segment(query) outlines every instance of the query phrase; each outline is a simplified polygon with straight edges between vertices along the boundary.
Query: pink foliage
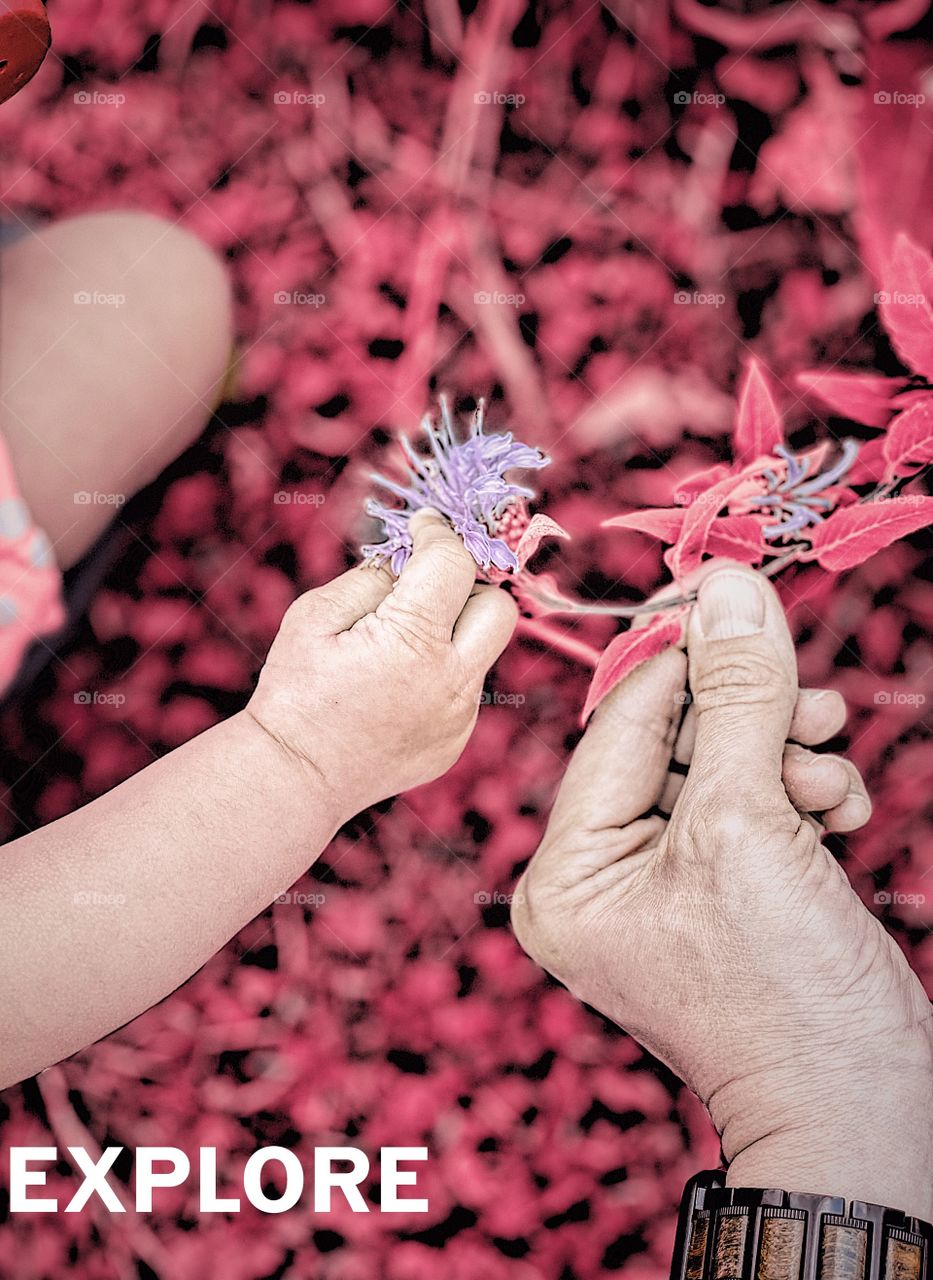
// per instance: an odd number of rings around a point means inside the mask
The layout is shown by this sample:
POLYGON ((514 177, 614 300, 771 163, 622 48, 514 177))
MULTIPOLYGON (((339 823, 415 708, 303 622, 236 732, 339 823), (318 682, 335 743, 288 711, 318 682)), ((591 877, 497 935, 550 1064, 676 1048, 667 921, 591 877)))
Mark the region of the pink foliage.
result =
MULTIPOLYGON (((197 445, 127 519, 134 532, 74 640, 20 703, 4 709, 0 796, 6 837, 72 810, 243 703, 289 599, 341 571, 371 530, 361 526, 369 470, 388 466, 395 429, 412 430, 439 389, 462 402, 487 392, 490 422, 551 453, 538 505, 573 541, 525 542, 540 593, 636 607, 667 581, 663 542, 681 573, 712 553, 760 563, 766 552, 757 451, 774 452, 776 403, 795 454, 830 466, 832 430, 809 419, 826 406, 862 446, 845 482, 868 491, 898 474, 914 486, 870 507, 833 488, 834 509, 814 535, 831 567, 795 563, 777 579, 798 644, 802 683, 837 688, 849 702, 848 750, 869 781, 876 817, 848 842, 833 840, 860 895, 886 919, 933 991, 931 836, 922 816, 933 786, 933 755, 922 731, 929 712, 933 609, 918 537, 888 545, 845 577, 835 569, 929 519, 916 470, 929 460, 925 379, 933 373, 928 279, 931 136, 911 107, 875 103, 876 91, 917 95, 930 52, 912 36, 877 44, 909 5, 779 6, 782 15, 688 1, 640 6, 637 33, 584 2, 524 14, 519 4, 398 6, 359 0, 322 5, 60 0, 50 8, 55 51, 32 84, 0 110, 4 202, 12 217, 41 222, 111 205, 150 210, 197 231, 225 258, 236 281, 242 359, 236 395, 197 445), (77 104, 76 88, 123 93, 120 108, 77 104), (74 701, 83 688, 122 695, 124 703, 74 701), (734 455, 727 439, 738 399, 746 404, 734 455), (297 90, 324 95, 319 106, 274 99, 297 90), (874 301, 875 294, 917 291, 920 304, 874 301), (320 305, 282 305, 279 293, 324 296, 320 305), (322 500, 273 503, 278 491, 322 500), (886 275, 895 233, 905 240, 886 275)), ((170 998, 116 1033, 2 1099, 4 1144, 213 1146, 234 1181, 255 1146, 287 1142, 306 1163, 315 1143, 428 1145, 430 1214, 416 1220, 369 1214, 200 1215, 194 1195, 180 1190, 147 1215, 16 1215, 0 1235, 0 1276, 109 1280, 128 1275, 244 1280, 279 1273, 322 1280, 554 1280, 574 1276, 659 1280, 666 1275, 677 1202, 686 1177, 718 1162, 718 1144, 698 1101, 659 1065, 545 978, 513 942, 503 901, 539 840, 600 651, 600 680, 674 637, 675 616, 616 639, 613 618, 559 613, 539 601, 532 625, 496 665, 472 740, 450 774, 347 826, 299 888, 325 896, 319 909, 278 901, 170 998)), ((67 1161, 50 1174, 50 1194, 70 1195, 78 1179, 67 1161)))
POLYGON ((685 609, 657 614, 645 627, 624 632, 613 639, 601 656, 594 673, 582 714, 584 723, 607 694, 637 667, 678 642, 682 634, 682 622, 685 609))

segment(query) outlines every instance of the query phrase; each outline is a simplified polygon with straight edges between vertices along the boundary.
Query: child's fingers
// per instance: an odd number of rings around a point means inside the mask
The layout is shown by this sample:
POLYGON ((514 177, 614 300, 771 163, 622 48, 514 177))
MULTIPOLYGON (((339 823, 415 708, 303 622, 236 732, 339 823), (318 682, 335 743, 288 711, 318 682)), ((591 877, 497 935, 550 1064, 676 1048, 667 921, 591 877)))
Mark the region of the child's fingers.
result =
POLYGON ((461 539, 436 511, 425 509, 417 511, 410 522, 413 550, 391 593, 379 607, 379 617, 409 628, 414 625, 440 639, 448 640, 475 583, 476 564, 461 539))
POLYGON ((453 643, 468 666, 475 669, 481 675, 485 673, 506 647, 517 622, 518 610, 510 595, 497 587, 481 585, 475 587, 462 612, 453 633, 453 643))
POLYGON ((375 568, 365 564, 353 568, 312 592, 315 608, 326 622, 327 630, 333 634, 350 629, 359 620, 376 609, 392 590, 395 580, 387 567, 375 568))

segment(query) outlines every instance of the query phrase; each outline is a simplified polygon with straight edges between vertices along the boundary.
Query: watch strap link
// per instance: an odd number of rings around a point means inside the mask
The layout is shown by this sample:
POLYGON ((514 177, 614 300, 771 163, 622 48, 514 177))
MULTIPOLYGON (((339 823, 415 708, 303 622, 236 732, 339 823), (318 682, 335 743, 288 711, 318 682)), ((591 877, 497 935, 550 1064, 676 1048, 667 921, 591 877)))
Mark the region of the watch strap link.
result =
POLYGON ((680 1211, 670 1280, 933 1280, 930 1257, 933 1249, 933 1228, 929 1223, 885 1207, 837 1197, 791 1193, 779 1190, 727 1187, 722 1170, 699 1174, 686 1185, 680 1211))

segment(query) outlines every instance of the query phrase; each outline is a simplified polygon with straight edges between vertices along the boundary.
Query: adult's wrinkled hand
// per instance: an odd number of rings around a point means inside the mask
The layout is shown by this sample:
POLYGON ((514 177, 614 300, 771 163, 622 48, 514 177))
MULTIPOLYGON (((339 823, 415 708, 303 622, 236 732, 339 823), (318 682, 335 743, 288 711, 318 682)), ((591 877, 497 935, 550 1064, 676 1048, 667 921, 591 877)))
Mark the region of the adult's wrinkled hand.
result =
POLYGON ((567 769, 542 843, 517 889, 512 920, 521 945, 574 993, 625 1028, 683 1078, 704 1101, 721 1136, 731 1183, 848 1195, 933 1217, 933 1087, 930 1004, 900 950, 855 895, 843 871, 820 840, 820 827, 849 831, 868 819, 870 808, 863 782, 849 761, 808 750, 840 730, 846 711, 838 694, 799 692, 794 649, 777 595, 763 577, 741 566, 725 565, 702 579, 688 626, 686 652, 670 650, 633 672, 599 707, 567 769))

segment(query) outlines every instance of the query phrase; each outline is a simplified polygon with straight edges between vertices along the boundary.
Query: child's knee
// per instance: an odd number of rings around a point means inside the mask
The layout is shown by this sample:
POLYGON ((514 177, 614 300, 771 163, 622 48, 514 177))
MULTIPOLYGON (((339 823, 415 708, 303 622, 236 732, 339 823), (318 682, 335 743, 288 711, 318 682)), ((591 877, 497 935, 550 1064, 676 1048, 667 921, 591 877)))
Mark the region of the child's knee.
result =
POLYGON ((89 214, 62 225, 81 238, 89 254, 89 267, 105 272, 113 287, 109 291, 121 296, 120 319, 144 347, 199 398, 208 402, 228 367, 233 340, 231 284, 223 262, 205 243, 179 225, 147 213, 127 211, 89 214))
POLYGON ((25 496, 39 523, 52 534, 62 564, 72 563, 100 531, 111 509, 73 506, 73 493, 78 490, 132 493, 151 480, 204 430, 229 366, 233 342, 231 290, 223 262, 200 240, 165 219, 134 212, 87 213, 37 230, 4 251, 3 313, 17 318, 3 329, 3 371, 7 380, 1 424, 25 496))

